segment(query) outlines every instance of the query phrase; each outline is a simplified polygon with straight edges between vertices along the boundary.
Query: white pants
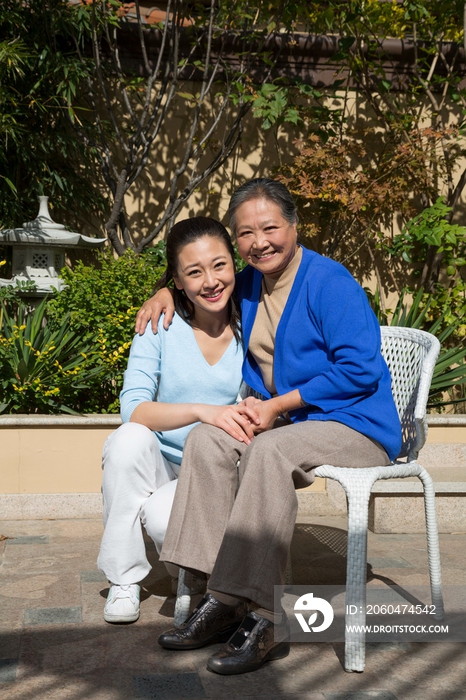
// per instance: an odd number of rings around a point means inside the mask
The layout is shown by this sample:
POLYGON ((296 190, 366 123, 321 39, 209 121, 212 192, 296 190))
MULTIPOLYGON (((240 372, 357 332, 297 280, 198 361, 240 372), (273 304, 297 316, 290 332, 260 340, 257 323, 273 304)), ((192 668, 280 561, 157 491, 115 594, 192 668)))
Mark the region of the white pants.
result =
POLYGON ((105 528, 97 564, 111 582, 120 585, 139 583, 149 572, 151 567, 147 559, 141 523, 155 543, 156 549, 160 553, 164 539, 175 493, 180 466, 168 461, 162 454, 155 434, 146 427, 136 423, 126 423, 109 436, 104 446, 102 463, 103 473, 102 490, 105 528))

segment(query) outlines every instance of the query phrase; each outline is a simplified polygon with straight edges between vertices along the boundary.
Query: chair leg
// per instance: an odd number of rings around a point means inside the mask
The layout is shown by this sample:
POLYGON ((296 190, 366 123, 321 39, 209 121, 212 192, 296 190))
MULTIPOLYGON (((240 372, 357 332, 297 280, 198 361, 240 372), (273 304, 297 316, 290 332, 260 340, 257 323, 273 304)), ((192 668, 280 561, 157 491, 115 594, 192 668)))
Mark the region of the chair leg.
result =
POLYGON ((345 671, 351 671, 362 672, 365 667, 365 633, 364 628, 366 621, 367 536, 369 500, 373 481, 368 480, 364 474, 354 473, 352 479, 352 483, 347 486, 343 484, 348 497, 348 535, 347 558, 346 601, 345 628, 345 671), (349 610, 357 610, 355 614, 348 615, 349 610))
POLYGON ((187 618, 189 614, 191 601, 191 591, 189 586, 185 585, 185 577, 186 573, 184 569, 180 568, 179 573, 178 582, 177 597, 175 605, 174 618, 174 623, 175 627, 180 626, 187 618))
POLYGON ((288 552, 287 564, 285 574, 285 585, 292 585, 293 583, 292 565, 291 556, 291 551, 288 552))
POLYGON ((435 493, 433 482, 431 477, 425 469, 422 467, 418 477, 422 482, 424 490, 424 498, 426 521, 426 526, 429 572, 430 576, 431 594, 432 603, 436 608, 435 617, 438 620, 442 620, 444 616, 444 607, 442 591, 440 555, 439 546, 437 518, 436 514, 435 493))

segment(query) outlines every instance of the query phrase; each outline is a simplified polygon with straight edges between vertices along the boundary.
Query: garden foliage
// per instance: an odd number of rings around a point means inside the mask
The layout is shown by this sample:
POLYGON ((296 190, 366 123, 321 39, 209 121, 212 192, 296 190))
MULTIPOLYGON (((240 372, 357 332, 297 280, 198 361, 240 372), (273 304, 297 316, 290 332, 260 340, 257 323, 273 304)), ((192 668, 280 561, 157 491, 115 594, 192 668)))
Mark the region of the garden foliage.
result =
POLYGON ((85 403, 88 392, 92 390, 94 380, 102 374, 101 360, 97 346, 90 337, 84 341, 79 330, 71 328, 69 314, 64 314, 55 330, 46 321, 46 299, 44 299, 33 313, 29 313, 26 305, 21 301, 4 305, 0 312, 0 385, 2 390, 0 397, 0 413, 43 413, 78 412, 85 403), (15 313, 10 309, 15 306, 15 313))
POLYGON ((431 308, 435 303, 435 297, 425 295, 421 287, 409 304, 407 300, 409 290, 403 290, 395 309, 388 314, 381 309, 379 290, 374 294, 367 290, 369 299, 381 325, 387 325, 421 329, 431 333, 437 337, 441 345, 440 353, 436 363, 429 392, 428 408, 441 410, 446 406, 464 405, 465 401, 466 375, 466 347, 463 340, 462 331, 463 319, 450 319, 448 310, 439 314, 438 309, 433 322, 431 308))
MULTIPOLYGON (((396 310, 393 318, 435 329, 446 349, 442 361, 449 380, 436 388, 458 394, 463 385, 466 290, 466 230, 464 226, 466 91, 462 86, 465 65, 463 0, 406 0, 402 2, 331 0, 324 2, 215 2, 201 5, 168 0, 168 21, 156 27, 146 25, 138 0, 134 5, 138 23, 126 22, 123 3, 114 0, 72 4, 65 0, 16 2, 5 0, 0 10, 0 146, 0 225, 14 226, 37 212, 28 210, 27 200, 46 189, 58 206, 99 216, 122 263, 107 255, 99 258, 99 271, 81 264, 63 274, 70 289, 46 303, 50 332, 57 332, 66 313, 71 327, 98 348, 101 375, 88 378, 100 392, 90 390, 78 410, 114 410, 130 341, 135 310, 150 292, 163 259, 149 248, 158 235, 170 227, 182 205, 234 152, 241 140, 245 114, 255 114, 257 131, 247 136, 251 142, 259 138, 259 126, 273 133, 277 149, 277 172, 297 198, 303 243, 344 263, 361 282, 375 274, 381 318, 390 318, 387 297, 397 295, 403 308, 407 293, 414 301, 411 316, 396 310), (336 73, 333 84, 322 89, 274 72, 282 55, 292 57, 297 32, 319 35, 329 48, 328 58, 336 73), (129 197, 139 202, 141 177, 151 164, 151 205, 140 207, 146 217, 141 231, 135 231, 124 204, 129 197), (182 119, 184 139, 168 154, 163 122, 173 125, 174 115, 182 119), (122 62, 121 50, 130 35, 138 46, 138 67, 122 62), (290 150, 290 132, 296 127, 295 151, 290 150), (156 272, 153 277, 144 261, 150 259, 156 272), (139 258, 126 250, 149 251, 139 258)), ((18 323, 10 327, 10 346, 24 345, 18 323)))
POLYGON ((75 213, 79 212, 81 221, 89 221, 91 216, 105 211, 105 201, 98 188, 89 186, 89 181, 95 181, 94 155, 75 136, 71 129, 65 104, 76 96, 82 82, 83 72, 72 42, 73 31, 78 31, 77 16, 69 2, 55 0, 45 3, 41 0, 3 0, 0 4, 0 229, 20 226, 37 215, 37 196, 47 194, 51 199, 52 205, 60 210, 60 220, 72 227, 76 226, 75 213))
MULTIPOLYGON (((181 0, 167 0, 165 20, 151 25, 145 20, 147 7, 110 0, 75 5, 70 29, 82 79, 78 93, 62 94, 62 105, 76 139, 97 164, 98 176, 111 208, 105 222, 105 230, 115 251, 120 255, 128 248, 140 252, 169 229, 186 201, 212 173, 225 164, 240 142, 244 118, 254 105, 258 109, 259 92, 270 84, 272 73, 281 52, 274 44, 277 27, 286 33, 292 29, 297 9, 293 3, 291 13, 286 3, 247 2, 236 0, 229 2, 186 3, 181 0), (141 196, 138 189, 150 165, 151 193, 150 216, 141 232, 127 212, 127 200, 141 196), (171 134, 177 127, 182 135, 174 144, 171 134), (125 14, 129 8, 132 20, 125 14)), ((283 107, 280 120, 294 121, 294 110, 283 107)), ((60 8, 65 2, 53 1, 60 8)))
POLYGON ((0 317, 0 373, 2 392, 0 396, 0 412, 19 413, 57 413, 61 412, 94 413, 118 413, 119 407, 118 398, 133 336, 136 311, 152 292, 154 285, 164 270, 164 245, 160 244, 137 257, 131 250, 116 260, 110 252, 97 254, 96 265, 76 264, 73 270, 63 269, 62 276, 68 286, 65 290, 43 301, 36 310, 27 315, 27 304, 6 287, 2 292, 5 309, 0 317))

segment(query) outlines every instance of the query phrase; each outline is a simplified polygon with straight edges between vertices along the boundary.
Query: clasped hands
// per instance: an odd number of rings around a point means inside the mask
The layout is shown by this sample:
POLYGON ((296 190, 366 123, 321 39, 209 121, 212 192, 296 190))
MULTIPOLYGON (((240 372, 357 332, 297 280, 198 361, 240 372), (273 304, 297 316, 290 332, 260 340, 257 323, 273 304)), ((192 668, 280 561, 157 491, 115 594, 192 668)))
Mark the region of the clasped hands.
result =
POLYGON ((279 413, 273 399, 263 401, 253 397, 249 397, 235 405, 219 406, 203 406, 201 418, 202 422, 208 423, 224 430, 235 439, 249 445, 256 434, 263 432, 272 428, 279 413))

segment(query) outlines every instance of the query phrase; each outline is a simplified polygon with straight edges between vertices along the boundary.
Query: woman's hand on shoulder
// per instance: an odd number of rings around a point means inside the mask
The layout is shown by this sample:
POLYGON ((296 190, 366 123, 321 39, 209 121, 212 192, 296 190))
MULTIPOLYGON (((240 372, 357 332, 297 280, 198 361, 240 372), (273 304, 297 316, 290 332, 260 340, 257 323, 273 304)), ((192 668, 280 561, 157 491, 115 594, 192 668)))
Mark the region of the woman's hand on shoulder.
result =
POLYGON ((167 330, 173 319, 174 311, 175 310, 172 292, 169 288, 165 287, 157 292, 154 296, 147 300, 139 310, 136 317, 135 330, 139 335, 143 335, 150 319, 153 333, 157 333, 158 322, 161 314, 164 313, 164 320, 163 327, 167 330))
POLYGON ((256 410, 242 402, 240 404, 223 406, 201 405, 199 411, 199 421, 213 425, 222 429, 234 438, 239 441, 249 445, 253 439, 255 431, 259 424, 260 419, 256 410))

